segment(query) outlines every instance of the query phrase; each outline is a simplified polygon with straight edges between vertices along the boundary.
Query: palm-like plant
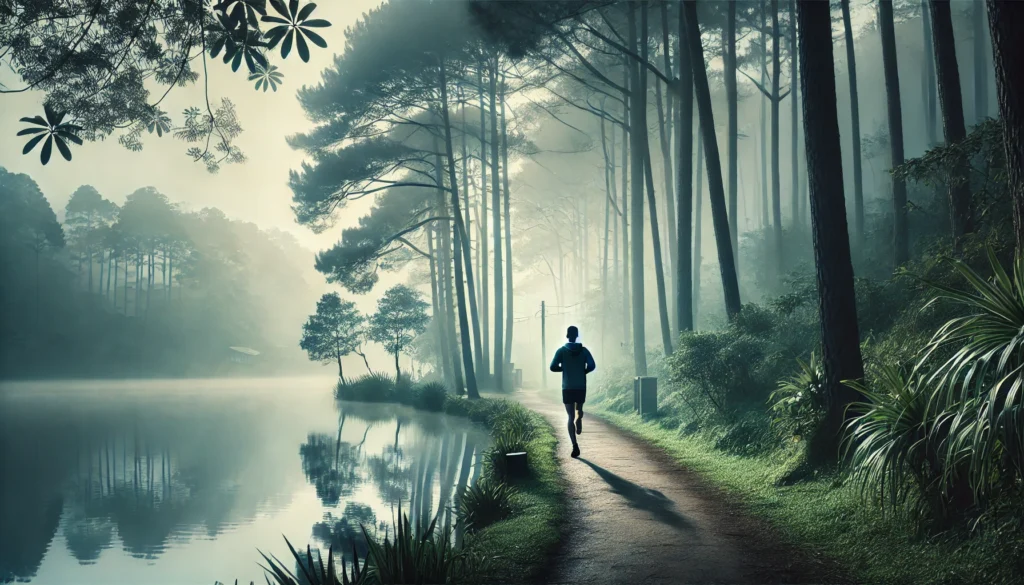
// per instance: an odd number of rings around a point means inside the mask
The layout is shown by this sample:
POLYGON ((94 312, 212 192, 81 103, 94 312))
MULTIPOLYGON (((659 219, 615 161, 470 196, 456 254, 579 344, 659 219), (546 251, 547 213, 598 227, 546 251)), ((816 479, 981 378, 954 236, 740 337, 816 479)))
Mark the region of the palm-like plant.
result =
POLYGON ((382 543, 377 541, 363 529, 369 547, 367 576, 370 581, 378 583, 445 583, 460 582, 469 578, 482 569, 483 560, 469 551, 455 547, 447 530, 435 535, 436 518, 418 534, 414 532, 407 515, 401 515, 393 541, 386 537, 382 543))
POLYGON ((802 436, 811 431, 820 421, 825 409, 824 378, 823 363, 813 351, 808 362, 798 359, 798 372, 788 378, 781 380, 769 398, 773 427, 792 436, 802 436))
POLYGON ((54 143, 65 160, 69 161, 73 158, 66 140, 82 146, 83 140, 76 135, 82 130, 82 127, 63 121, 67 113, 57 113, 49 104, 44 104, 44 110, 45 116, 24 117, 19 120, 34 125, 18 132, 17 136, 36 135, 26 143, 23 149, 23 154, 27 154, 38 144, 45 139, 40 155, 41 164, 47 164, 50 159, 54 143))
POLYGON ((512 497, 515 493, 515 489, 507 484, 484 479, 478 482, 467 490, 461 499, 458 512, 459 519, 470 531, 476 531, 485 528, 510 516, 512 512, 512 497))
POLYGON ((265 93, 269 88, 276 92, 277 86, 283 83, 283 75, 276 66, 271 65, 265 68, 261 67, 255 72, 249 75, 248 81, 256 81, 255 87, 256 91, 262 89, 265 93))
POLYGON ((858 481, 862 495, 876 497, 894 509, 907 503, 913 497, 914 508, 926 503, 934 506, 945 491, 942 482, 945 466, 941 448, 950 414, 944 411, 936 415, 929 407, 931 396, 916 375, 891 365, 882 365, 873 372, 873 384, 869 385, 859 381, 845 382, 865 396, 865 401, 850 406, 857 414, 848 424, 845 444, 852 471, 858 481))
POLYGON ((954 402, 959 402, 961 412, 951 421, 953 438, 948 443, 949 457, 956 461, 969 460, 971 483, 975 489, 982 490, 993 480, 1001 461, 1010 463, 1008 470, 1020 477, 1024 471, 1024 339, 1024 255, 1018 252, 1014 260, 1012 278, 1001 265, 990 248, 987 256, 993 275, 987 280, 962 261, 953 260, 954 267, 967 281, 969 288, 963 291, 939 284, 930 283, 940 293, 937 298, 952 301, 965 310, 966 315, 951 320, 936 332, 920 362, 922 366, 940 350, 951 346, 960 348, 934 370, 928 381, 936 386, 932 408, 937 409, 954 402))
POLYGON ((268 566, 261 565, 267 574, 267 582, 271 584, 271 578, 276 585, 362 585, 367 582, 366 562, 360 567, 358 555, 353 544, 353 556, 351 566, 347 565, 343 556, 341 560, 341 571, 339 576, 334 560, 333 547, 329 549, 326 566, 318 549, 315 558, 311 547, 307 546, 307 550, 304 556, 285 538, 287 544, 297 564, 301 577, 288 570, 282 562, 272 555, 268 556, 260 552, 268 566))
POLYGON ((301 59, 306 63, 309 59, 309 49, 306 39, 322 48, 328 47, 325 39, 310 29, 330 26, 330 22, 323 19, 308 19, 316 7, 315 3, 309 2, 299 10, 299 0, 290 0, 287 8, 282 0, 270 0, 271 5, 281 16, 266 15, 261 18, 262 22, 278 24, 265 32, 268 48, 273 49, 280 43, 282 58, 287 58, 294 43, 301 59))

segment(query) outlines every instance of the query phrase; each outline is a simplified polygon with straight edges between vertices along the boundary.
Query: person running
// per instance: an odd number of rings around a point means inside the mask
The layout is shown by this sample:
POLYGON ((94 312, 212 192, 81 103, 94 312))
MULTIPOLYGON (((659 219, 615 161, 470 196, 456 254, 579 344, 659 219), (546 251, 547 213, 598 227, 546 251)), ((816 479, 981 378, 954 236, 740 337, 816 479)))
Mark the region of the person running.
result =
POLYGON ((563 403, 568 416, 568 429, 572 447, 571 457, 575 458, 579 457, 580 451, 576 436, 582 433, 583 406, 586 396, 586 375, 592 372, 597 368, 593 357, 589 350, 576 341, 579 337, 579 332, 577 326, 569 326, 567 332, 568 343, 556 350, 554 357, 550 365, 551 372, 562 372, 562 393, 563 403))

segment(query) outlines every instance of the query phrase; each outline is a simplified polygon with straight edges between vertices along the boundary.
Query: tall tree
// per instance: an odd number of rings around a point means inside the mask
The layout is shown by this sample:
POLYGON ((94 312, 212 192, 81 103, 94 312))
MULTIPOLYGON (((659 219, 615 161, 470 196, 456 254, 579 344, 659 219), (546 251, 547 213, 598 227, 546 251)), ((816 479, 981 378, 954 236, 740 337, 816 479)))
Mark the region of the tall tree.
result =
MULTIPOLYGON (((903 126, 899 79, 897 64, 892 0, 880 0, 878 4, 878 17, 882 48, 882 56, 887 100, 888 122, 892 169, 902 165, 904 161, 903 126)), ((894 266, 898 267, 909 259, 909 243, 907 213, 907 193, 905 180, 894 175, 892 179, 893 203, 893 228, 894 266)))
POLYGON ((772 197, 773 229, 775 245, 776 267, 776 279, 781 279, 784 269, 784 261, 782 230, 781 192, 780 177, 780 154, 779 150, 780 132, 779 116, 781 99, 785 96, 780 95, 780 45, 779 9, 778 0, 771 0, 770 5, 772 16, 772 70, 771 75, 772 81, 770 102, 771 102, 771 178, 772 197))
POLYGON ((798 147, 799 147, 798 83, 799 71, 798 63, 796 21, 795 13, 796 7, 796 0, 789 0, 789 22, 790 26, 789 47, 791 70, 790 78, 791 126, 791 185, 792 221, 794 226, 800 225, 800 210, 801 206, 799 194, 800 180, 798 147))
MULTIPOLYGON (((678 151, 676 171, 678 201, 677 210, 676 295, 677 303, 676 314, 678 331, 689 331, 694 329, 693 220, 693 203, 694 193, 692 185, 693 167, 693 150, 692 146, 693 126, 693 76, 688 44, 681 40, 678 52, 678 77, 680 81, 680 92, 676 118, 676 144, 678 151)), ((683 12, 680 8, 677 29, 679 39, 685 39, 685 21, 683 12)))
MULTIPOLYGON (((935 71, 934 50, 932 38, 932 27, 929 5, 929 0, 921 0, 921 9, 923 28, 924 56, 924 68, 922 72, 922 79, 925 110, 925 120, 928 143, 926 147, 931 148, 938 144, 937 131, 937 101, 935 71)), ((844 19, 848 18, 844 14, 844 19)))
POLYGON ((352 353, 359 347, 362 335, 362 326, 365 319, 358 311, 352 301, 343 301, 337 293, 327 293, 317 302, 316 311, 304 324, 300 347, 307 352, 311 360, 329 363, 333 361, 337 362, 339 379, 345 384, 343 371, 342 358, 352 353))
POLYGON ((497 89, 498 67, 498 58, 492 56, 489 60, 489 85, 492 177, 492 219, 494 266, 494 324, 493 365, 494 385, 500 391, 504 386, 504 332, 503 309, 505 292, 503 281, 503 249, 501 225, 502 205, 499 169, 499 151, 500 147, 497 108, 498 93, 497 89))
POLYGON ((511 357, 514 321, 513 317, 514 299, 511 226, 508 133, 506 115, 506 80, 503 72, 502 78, 500 99, 501 103, 502 168, 504 215, 503 220, 505 252, 505 292, 506 296, 505 317, 504 364, 511 364, 511 357))
POLYGON ((802 73, 801 92, 803 103, 805 140, 810 192, 810 208, 819 299, 823 360, 825 376, 826 417, 809 441, 809 456, 816 461, 834 460, 838 455, 839 436, 848 404, 857 398, 857 393, 842 383, 846 380, 856 380, 864 377, 861 359, 853 272, 847 228, 834 68, 830 5, 814 0, 801 0, 798 7, 799 48, 802 73))
MULTIPOLYGON (((931 21, 938 78, 938 90, 946 144, 952 145, 963 140, 966 135, 960 83, 960 76, 957 62, 950 5, 949 0, 930 0, 931 8, 931 21)), ((965 234, 973 231, 968 161, 963 156, 951 163, 949 189, 952 235, 955 242, 958 246, 965 234)), ((981 4, 974 9, 980 12, 981 4)))
POLYGON ((988 116, 988 67, 986 58, 985 37, 985 2, 973 2, 972 10, 973 38, 973 61, 975 124, 978 124, 988 116))
POLYGON ((853 157, 854 209, 854 228, 855 240, 859 247, 864 244, 865 232, 865 221, 863 187, 862 156, 858 85, 856 67, 856 57, 850 11, 850 0, 841 0, 841 4, 844 27, 844 33, 850 93, 853 157))
POLYGON ((1019 65, 1024 62, 1024 13, 1024 3, 1002 0, 988 0, 987 5, 990 36, 992 40, 993 57, 1000 116, 1003 123, 1003 140, 1009 180, 1009 189, 1013 206, 1013 220, 1017 253, 1024 253, 1024 77, 1019 74, 1019 65))
MULTIPOLYGON (((647 376, 645 318, 644 263, 644 143, 647 134, 641 130, 645 127, 646 99, 646 86, 642 81, 641 67, 632 59, 628 59, 631 92, 630 127, 631 166, 630 170, 631 192, 631 246, 630 251, 632 272, 630 281, 632 308, 633 351, 635 372, 636 376, 647 376)), ((638 38, 635 5, 627 5, 629 48, 635 52, 641 42, 646 43, 647 33, 647 3, 641 3, 640 33, 638 38)))
POLYGON ((387 290, 378 301, 377 310, 369 319, 368 337, 373 341, 379 343, 394 356, 396 371, 396 383, 401 377, 399 357, 402 351, 410 345, 415 336, 425 331, 429 318, 426 312, 427 303, 422 300, 420 293, 404 285, 395 285, 387 290))
MULTIPOLYGON (((732 248, 738 255, 738 164, 739 160, 738 149, 738 105, 736 39, 736 2, 727 2, 726 24, 724 29, 725 41, 725 51, 723 68, 727 106, 728 168, 728 217, 730 224, 730 233, 732 248)), ((762 121, 762 134, 764 130, 762 121)))
POLYGON ((727 315, 731 320, 742 310, 734 259, 734 252, 730 236, 729 220, 726 209, 725 192, 722 178, 721 163, 714 123, 709 84, 703 56, 703 49, 695 4, 695 0, 684 0, 682 7, 686 24, 686 41, 688 45, 701 130, 708 174, 713 222, 727 315))

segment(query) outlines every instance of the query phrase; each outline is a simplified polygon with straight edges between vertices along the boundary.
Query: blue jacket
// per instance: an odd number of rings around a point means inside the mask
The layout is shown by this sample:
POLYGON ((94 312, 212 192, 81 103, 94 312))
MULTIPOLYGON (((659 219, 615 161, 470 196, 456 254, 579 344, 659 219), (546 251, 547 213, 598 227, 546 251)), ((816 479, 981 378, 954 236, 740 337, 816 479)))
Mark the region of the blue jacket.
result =
POLYGON ((562 389, 586 390, 586 375, 595 370, 596 366, 594 359, 589 350, 580 343, 569 342, 557 350, 550 365, 551 372, 562 372, 562 389))

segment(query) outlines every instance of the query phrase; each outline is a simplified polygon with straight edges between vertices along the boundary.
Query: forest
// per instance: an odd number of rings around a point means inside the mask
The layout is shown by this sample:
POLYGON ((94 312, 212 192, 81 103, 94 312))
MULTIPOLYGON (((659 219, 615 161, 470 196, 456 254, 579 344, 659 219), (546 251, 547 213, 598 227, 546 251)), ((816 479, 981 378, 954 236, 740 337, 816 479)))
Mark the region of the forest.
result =
POLYGON ((0 169, 0 221, 2 225, 2 345, 0 367, 4 378, 83 377, 171 377, 238 374, 247 370, 231 367, 231 346, 258 348, 270 361, 263 371, 304 370, 302 354, 296 348, 300 320, 320 287, 303 268, 311 255, 289 234, 230 219, 216 208, 187 211, 150 186, 129 193, 120 206, 85 184, 73 191, 60 220, 32 177, 0 169))

